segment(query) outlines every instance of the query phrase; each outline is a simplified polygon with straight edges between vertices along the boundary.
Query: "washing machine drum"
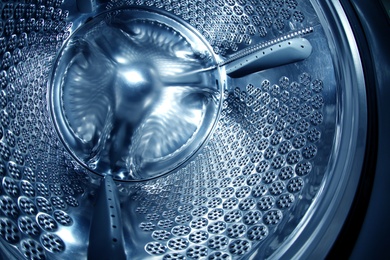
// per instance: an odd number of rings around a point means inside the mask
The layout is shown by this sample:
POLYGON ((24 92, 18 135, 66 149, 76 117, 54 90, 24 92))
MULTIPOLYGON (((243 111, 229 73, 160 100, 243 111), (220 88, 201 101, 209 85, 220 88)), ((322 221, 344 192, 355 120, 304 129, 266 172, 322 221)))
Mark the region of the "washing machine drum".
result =
POLYGON ((0 176, 0 244, 4 258, 19 259, 258 259, 269 258, 324 257, 334 242, 352 203, 363 165, 367 131, 367 109, 365 83, 361 60, 352 30, 341 4, 337 1, 281 0, 207 0, 192 1, 138 0, 86 1, 47 0, 43 1, 6 1, 1 3, 0 38, 0 176))

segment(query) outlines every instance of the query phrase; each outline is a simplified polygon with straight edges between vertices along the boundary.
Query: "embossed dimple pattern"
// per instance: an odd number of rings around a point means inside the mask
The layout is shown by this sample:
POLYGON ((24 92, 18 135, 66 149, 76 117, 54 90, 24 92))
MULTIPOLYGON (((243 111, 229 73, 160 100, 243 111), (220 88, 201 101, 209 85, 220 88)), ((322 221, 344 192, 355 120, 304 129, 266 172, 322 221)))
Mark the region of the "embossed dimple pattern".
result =
POLYGON ((72 225, 74 220, 66 211, 71 207, 77 207, 79 198, 84 192, 86 181, 85 171, 79 170, 59 143, 55 133, 53 125, 47 112, 47 93, 46 88, 49 78, 49 74, 57 51, 70 34, 72 23, 66 20, 70 12, 61 8, 63 0, 51 1, 19 1, 2 3, 0 7, 1 18, 0 27, 0 168, 1 188, 0 205, 1 219, 0 234, 6 242, 16 245, 24 257, 31 259, 46 259, 46 252, 61 253, 66 250, 65 244, 62 239, 54 233, 59 226, 68 227, 72 225), (74 194, 67 194, 58 189, 62 185, 67 185, 74 190, 74 194))
POLYGON ((46 255, 45 250, 41 244, 35 240, 31 239, 26 239, 20 242, 22 252, 26 258, 31 259, 46 259, 46 255))
POLYGON ((49 251, 56 253, 59 253, 64 251, 65 249, 65 245, 61 238, 58 236, 54 234, 50 233, 46 233, 42 235, 41 236, 41 242, 44 247, 49 251))
MULTIPOLYGON (((311 175, 318 150, 317 145, 321 140, 321 122, 310 120, 313 116, 322 118, 322 106, 296 106, 296 102, 322 100, 315 95, 321 95, 321 90, 314 91, 322 81, 313 77, 308 73, 303 73, 294 80, 283 75, 277 83, 266 80, 237 88, 226 94, 220 119, 210 140, 200 153, 185 167, 158 181, 149 181, 147 186, 154 189, 148 190, 145 185, 143 191, 136 192, 132 199, 139 203, 138 216, 148 218, 141 210, 142 195, 155 198, 150 201, 165 201, 166 205, 161 211, 164 217, 179 224, 172 228, 164 228, 165 232, 158 230, 162 234, 171 234, 181 239, 169 240, 160 238, 160 252, 168 258, 173 253, 179 253, 191 259, 202 256, 212 259, 235 259, 245 254, 272 235, 282 223, 288 221, 286 216, 298 201, 305 187, 305 183, 311 175), (168 187, 172 194, 168 197, 164 196, 164 192, 168 187)), ((148 227, 158 226, 158 221, 149 219, 148 227)), ((142 230, 149 232, 145 221, 142 230)), ((156 233, 152 233, 150 238, 156 240, 156 233)))
POLYGON ((6 241, 13 244, 20 241, 20 235, 19 230, 17 226, 14 222, 9 219, 4 218, 0 218, 0 236, 6 241))
POLYGON ((107 6, 107 9, 124 6, 138 5, 158 8, 171 13, 183 19, 198 30, 212 46, 215 53, 224 55, 233 53, 252 44, 262 40, 268 40, 289 32, 294 28, 299 29, 305 25, 305 15, 303 11, 299 10, 298 2, 290 0, 288 1, 247 1, 237 0, 225 1, 221 0, 211 1, 198 1, 193 3, 186 1, 170 1, 152 0, 142 1, 138 0, 118 1, 111 0, 107 6))
MULTIPOLYGON (((326 119, 323 114, 325 98, 321 93, 325 87, 324 81, 308 73, 293 76, 283 76, 278 80, 251 81, 225 93, 220 119, 208 143, 187 166, 165 177, 137 186, 129 199, 136 205, 134 211, 126 212, 140 220, 135 229, 148 239, 144 244, 145 253, 164 259, 233 259, 238 258, 269 238, 287 218, 287 214, 301 199, 301 195, 314 172, 322 136, 322 124, 326 119)), ((46 90, 47 81, 55 54, 69 34, 72 24, 67 21, 68 12, 61 9, 62 0, 44 1, 21 1, 14 3, 7 1, 1 4, 0 42, 0 235, 4 241, 18 247, 27 259, 47 259, 49 254, 62 254, 68 249, 58 230, 71 227, 77 220, 70 213, 80 209, 81 197, 86 191, 86 173, 66 153, 58 141, 51 120, 47 113, 46 90)), ((112 1, 107 5, 108 9, 125 5, 149 6, 167 11, 192 25, 211 45, 215 53, 228 56, 242 49, 304 27, 309 18, 296 0, 261 0, 257 1, 233 0, 197 1, 129 0, 125 1, 112 1)))
POLYGON ((38 225, 35 220, 31 219, 30 217, 24 216, 22 218, 21 216, 18 220, 19 227, 21 231, 22 232, 28 235, 33 236, 37 236, 40 232, 41 231, 38 225))

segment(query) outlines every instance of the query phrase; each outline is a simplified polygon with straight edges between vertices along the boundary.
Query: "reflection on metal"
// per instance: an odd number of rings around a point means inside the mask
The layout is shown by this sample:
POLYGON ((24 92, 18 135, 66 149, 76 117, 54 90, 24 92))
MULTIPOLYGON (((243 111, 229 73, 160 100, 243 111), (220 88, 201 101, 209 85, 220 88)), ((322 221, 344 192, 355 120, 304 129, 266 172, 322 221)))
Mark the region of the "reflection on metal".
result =
POLYGON ((0 40, 0 228, 1 252, 5 259, 85 259, 101 252, 131 259, 223 259, 306 258, 316 251, 316 258, 324 258, 320 251, 332 240, 321 241, 321 231, 326 230, 326 239, 334 235, 327 224, 338 204, 348 210, 348 203, 341 203, 345 187, 352 188, 364 148, 365 104, 363 80, 347 20, 338 21, 344 10, 334 1, 278 0, 244 1, 240 0, 208 1, 113 0, 105 4, 93 1, 95 13, 81 15, 73 1, 6 1, 1 5, 0 40), (297 48, 301 42, 311 54, 284 47, 290 40, 297 48), (302 60, 294 63, 296 53, 302 60), (266 56, 255 58, 264 51, 266 56))
POLYGON ((129 9, 115 13, 102 15, 79 29, 71 38, 61 53, 57 65, 52 92, 54 119, 59 126, 60 133, 72 154, 91 170, 103 175, 112 174, 116 179, 127 180, 141 180, 156 177, 178 166, 199 148, 213 125, 220 105, 220 84, 219 69, 214 69, 216 62, 206 45, 185 27, 172 20, 157 14, 129 9))
POLYGON ((308 58, 312 51, 312 47, 309 41, 303 38, 293 39, 278 43, 271 46, 267 48, 251 53, 246 56, 240 58, 226 65, 226 72, 229 76, 234 77, 242 77, 250 74, 256 72, 267 69, 273 68, 284 65, 304 60, 304 59, 308 58))
POLYGON ((251 54, 267 48, 278 43, 292 39, 301 37, 306 36, 311 33, 313 32, 314 28, 312 27, 308 27, 303 29, 297 30, 294 31, 286 34, 283 34, 270 40, 264 41, 262 41, 258 43, 243 49, 235 53, 228 58, 219 63, 219 66, 223 66, 236 60, 242 58, 251 54))
POLYGON ((117 188, 115 183, 110 175, 106 175, 103 180, 101 186, 97 191, 97 197, 95 202, 89 235, 88 252, 88 259, 126 259, 126 256, 124 248, 122 220, 120 205, 117 188))

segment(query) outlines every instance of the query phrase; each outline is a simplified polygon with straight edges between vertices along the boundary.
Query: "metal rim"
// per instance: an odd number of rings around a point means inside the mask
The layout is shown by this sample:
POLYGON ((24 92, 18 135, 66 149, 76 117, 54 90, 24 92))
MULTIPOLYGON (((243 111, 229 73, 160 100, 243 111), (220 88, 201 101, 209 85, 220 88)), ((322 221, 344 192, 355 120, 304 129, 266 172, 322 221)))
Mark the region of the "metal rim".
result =
MULTIPOLYGON (((270 257, 278 259, 322 258, 326 256, 337 237, 343 225, 353 201, 358 184, 365 154, 367 127, 367 113, 365 85, 363 70, 356 41, 347 17, 339 1, 334 0, 326 3, 318 1, 311 1, 323 24, 328 38, 329 45, 334 52, 332 53, 339 86, 338 93, 338 107, 336 131, 332 154, 329 161, 328 174, 323 182, 320 190, 305 216, 290 236, 270 257)), ((248 259, 255 257, 258 252, 254 252, 248 259)))
MULTIPOLYGON (((340 230, 349 211, 358 183, 362 166, 366 144, 367 124, 367 113, 364 77, 356 42, 346 15, 340 3, 335 0, 328 3, 320 3, 320 0, 313 0, 312 3, 327 35, 328 43, 333 52, 332 54, 338 86, 337 93, 336 113, 337 117, 335 128, 336 134, 332 146, 332 151, 328 166, 327 171, 315 198, 305 212, 304 218, 294 228, 292 233, 283 242, 277 243, 278 247, 275 252, 271 252, 270 258, 307 258, 324 257, 328 251, 340 230)), ((253 248, 253 252, 244 257, 250 259, 256 258, 260 252, 253 248)))
MULTIPOLYGON (((95 14, 94 18, 88 18, 85 24, 78 26, 64 43, 51 72, 51 79, 49 83, 49 105, 52 118, 59 137, 67 151, 74 157, 74 159, 88 171, 100 177, 104 177, 105 173, 100 172, 90 168, 80 155, 73 151, 72 148, 81 144, 70 130, 70 126, 57 118, 64 117, 63 105, 60 100, 63 95, 62 90, 58 87, 60 79, 56 79, 57 67, 63 66, 69 62, 61 62, 63 54, 69 46, 72 37, 77 38, 77 33, 81 30, 85 30, 94 25, 90 25, 93 19, 99 21, 110 14, 114 14, 122 12, 135 12, 145 16, 147 19, 159 21, 160 20, 176 30, 185 32, 184 37, 197 46, 202 46, 211 56, 214 62, 219 62, 219 57, 212 53, 211 48, 205 39, 194 29, 172 15, 163 11, 161 12, 143 7, 124 7, 95 14)), ((179 149, 185 151, 176 151, 163 157, 163 161, 158 164, 151 160, 147 163, 151 172, 150 176, 144 178, 124 179, 114 177, 115 181, 122 182, 142 182, 158 178, 168 174, 177 169, 184 164, 198 152, 202 148, 209 138, 210 133, 215 127, 221 109, 222 89, 225 82, 224 70, 218 68, 216 88, 219 93, 217 104, 215 111, 207 111, 204 113, 201 125, 194 134, 183 147, 179 149), (204 136, 203 140, 198 140, 199 136, 204 136), (158 168, 164 168, 163 172, 158 168), (174 162, 179 160, 179 164, 174 162)), ((97 23, 94 20, 92 24, 97 23)))

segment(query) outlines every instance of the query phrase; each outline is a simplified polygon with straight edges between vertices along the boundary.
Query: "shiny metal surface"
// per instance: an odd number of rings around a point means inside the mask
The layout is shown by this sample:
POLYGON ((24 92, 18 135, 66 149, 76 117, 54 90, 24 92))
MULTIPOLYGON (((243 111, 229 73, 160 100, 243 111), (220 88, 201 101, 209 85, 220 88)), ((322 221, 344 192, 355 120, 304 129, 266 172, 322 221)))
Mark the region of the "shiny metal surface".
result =
POLYGON ((113 13, 104 14, 83 26, 74 33, 62 51, 55 70, 51 95, 54 116, 64 143, 68 144, 68 149, 89 169, 100 174, 112 174, 118 180, 140 180, 153 178, 175 168, 197 151, 211 129, 219 111, 221 99, 222 78, 219 74, 221 69, 216 68, 216 61, 207 45, 198 38, 189 29, 170 18, 154 12, 134 9, 124 9, 113 13))
POLYGON ((296 256, 325 256, 328 245, 320 246, 325 241, 332 241, 345 216, 355 189, 365 143, 365 100, 361 66, 349 26, 337 1, 324 4, 313 1, 280 0, 172 1, 148 0, 97 2, 91 5, 91 13, 81 13, 75 2, 48 1, 32 3, 2 3, 0 41, 1 69, 0 155, 1 159, 0 234, 3 254, 9 258, 45 259, 86 258, 89 251, 106 253, 108 248, 129 259, 187 259, 290 258, 296 256), (276 44, 284 45, 286 40, 310 42, 311 52, 299 61, 282 57, 288 62, 267 62, 265 67, 231 77, 224 71, 228 66, 249 54, 267 52, 276 44), (97 233, 112 244, 101 245, 89 236, 97 233), (105 226, 100 229, 95 216, 103 216, 105 226), (121 229, 111 218, 121 216, 121 229), (117 182, 112 185, 111 175, 117 182))

